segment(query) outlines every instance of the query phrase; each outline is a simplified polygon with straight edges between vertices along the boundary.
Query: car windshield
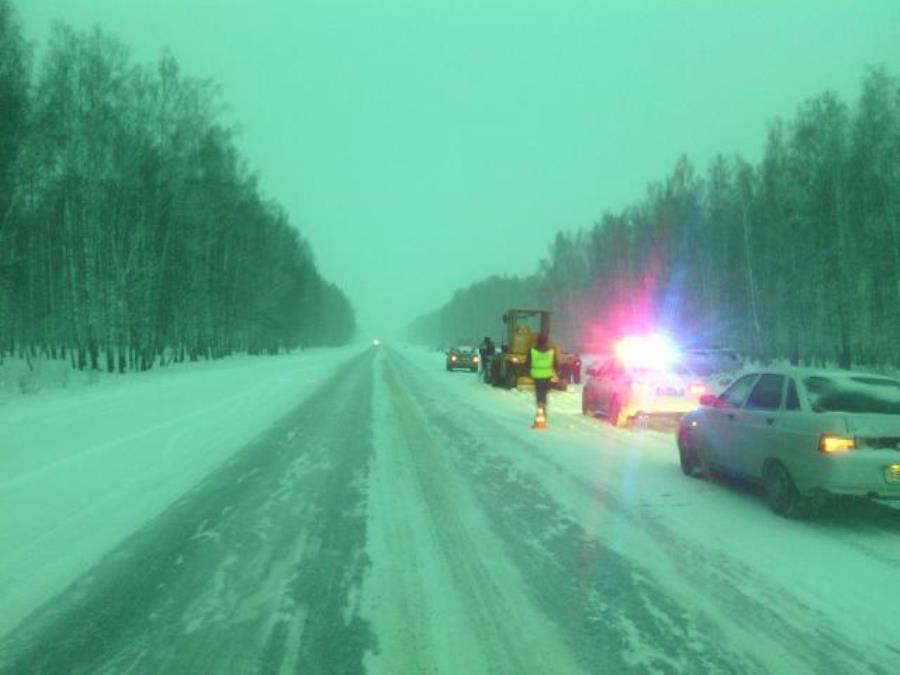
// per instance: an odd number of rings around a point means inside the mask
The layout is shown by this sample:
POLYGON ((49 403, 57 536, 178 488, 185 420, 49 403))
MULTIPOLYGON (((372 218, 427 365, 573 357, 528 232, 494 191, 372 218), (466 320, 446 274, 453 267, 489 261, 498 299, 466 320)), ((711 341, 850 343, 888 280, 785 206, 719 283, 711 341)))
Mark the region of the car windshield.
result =
POLYGON ((879 414, 900 415, 900 381, 885 378, 861 376, 841 378, 833 378, 822 376, 806 377, 803 381, 812 409, 816 412, 874 413, 879 414))

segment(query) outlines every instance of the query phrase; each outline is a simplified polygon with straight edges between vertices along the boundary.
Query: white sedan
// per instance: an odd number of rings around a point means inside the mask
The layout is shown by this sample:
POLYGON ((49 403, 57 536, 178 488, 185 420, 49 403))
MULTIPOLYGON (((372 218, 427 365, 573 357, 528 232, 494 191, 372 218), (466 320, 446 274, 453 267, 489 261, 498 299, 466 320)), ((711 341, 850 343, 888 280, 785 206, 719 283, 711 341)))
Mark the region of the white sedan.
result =
POLYGON ((682 417, 677 437, 682 469, 686 475, 700 476, 710 469, 762 483, 771 509, 782 516, 804 516, 829 493, 884 499, 900 499, 900 381, 883 376, 845 371, 787 368, 745 373, 720 395, 701 397, 701 408, 682 417))

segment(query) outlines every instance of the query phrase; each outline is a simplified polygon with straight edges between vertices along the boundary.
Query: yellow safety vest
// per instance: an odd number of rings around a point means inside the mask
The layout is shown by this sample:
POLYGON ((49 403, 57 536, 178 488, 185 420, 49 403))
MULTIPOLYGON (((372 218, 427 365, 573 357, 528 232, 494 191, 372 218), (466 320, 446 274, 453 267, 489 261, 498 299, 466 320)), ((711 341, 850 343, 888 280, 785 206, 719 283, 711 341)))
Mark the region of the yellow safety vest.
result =
POLYGON ((553 367, 554 355, 554 350, 541 351, 531 348, 531 365, 530 374, 533 379, 551 379, 555 374, 553 367))

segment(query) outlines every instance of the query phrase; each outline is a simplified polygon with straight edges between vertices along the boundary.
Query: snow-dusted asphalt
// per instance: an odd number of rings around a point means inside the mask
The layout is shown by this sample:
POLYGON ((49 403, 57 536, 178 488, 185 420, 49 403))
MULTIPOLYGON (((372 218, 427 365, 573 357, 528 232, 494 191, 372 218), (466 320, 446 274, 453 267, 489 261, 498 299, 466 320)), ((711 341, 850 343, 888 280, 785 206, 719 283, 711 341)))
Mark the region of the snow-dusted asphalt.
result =
POLYGON ((471 375, 444 373, 440 354, 369 349, 344 361, 313 395, 113 549, 75 582, 5 635, 0 644, 2 673, 569 673, 894 673, 900 661, 895 614, 900 603, 900 513, 874 504, 827 512, 815 522, 789 522, 772 515, 753 491, 740 485, 687 479, 679 472, 672 438, 664 433, 612 429, 578 413, 576 392, 551 398, 549 431, 531 432, 529 395, 486 388, 471 375))

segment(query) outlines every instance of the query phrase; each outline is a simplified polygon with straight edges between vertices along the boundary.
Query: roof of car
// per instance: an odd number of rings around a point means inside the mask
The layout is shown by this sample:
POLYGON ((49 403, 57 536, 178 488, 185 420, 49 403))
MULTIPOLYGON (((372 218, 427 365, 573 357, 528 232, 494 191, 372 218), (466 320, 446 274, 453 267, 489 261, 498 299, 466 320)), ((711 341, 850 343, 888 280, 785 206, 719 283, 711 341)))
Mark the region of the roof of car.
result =
POLYGON ((739 373, 737 377, 749 374, 767 373, 788 375, 799 379, 816 376, 842 379, 852 377, 874 377, 894 380, 898 378, 880 373, 858 370, 845 370, 830 368, 799 366, 747 366, 739 373))

